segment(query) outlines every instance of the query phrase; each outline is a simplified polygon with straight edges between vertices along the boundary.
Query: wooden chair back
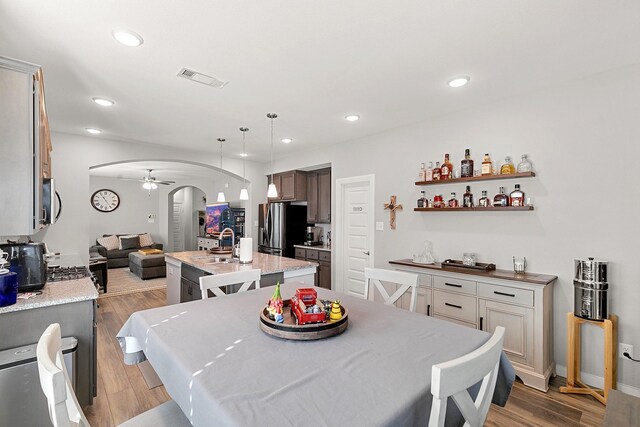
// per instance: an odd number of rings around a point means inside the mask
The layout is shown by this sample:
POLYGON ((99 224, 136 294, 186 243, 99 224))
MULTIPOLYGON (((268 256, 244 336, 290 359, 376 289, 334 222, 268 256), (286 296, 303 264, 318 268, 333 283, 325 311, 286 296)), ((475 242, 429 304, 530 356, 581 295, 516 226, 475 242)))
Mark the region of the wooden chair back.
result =
POLYGON ((238 293, 247 291, 255 282, 255 289, 259 289, 260 285, 261 269, 253 269, 250 270, 204 276, 199 278, 200 288, 203 300, 209 298, 209 289, 215 297, 225 296, 226 294, 220 287, 242 283, 241 287, 237 291, 238 293))
POLYGON ((496 384, 501 352, 502 352, 505 328, 498 326, 490 339, 478 349, 456 359, 432 366, 431 390, 433 398, 429 423, 429 427, 443 427, 445 423, 447 400, 450 396, 466 420, 465 427, 479 427, 483 426, 489 410, 496 384), (468 389, 482 380, 479 390, 474 402, 469 393, 468 389))
POLYGON ((376 289, 377 289, 383 298, 386 305, 393 305, 399 299, 409 290, 411 290, 410 311, 416 311, 416 292, 418 280, 418 275, 413 273, 403 272, 399 271, 374 268, 365 268, 365 286, 364 299, 370 299, 369 289, 372 287, 371 300, 376 289), (400 285, 394 293, 390 295, 384 287, 382 282, 388 282, 400 285))

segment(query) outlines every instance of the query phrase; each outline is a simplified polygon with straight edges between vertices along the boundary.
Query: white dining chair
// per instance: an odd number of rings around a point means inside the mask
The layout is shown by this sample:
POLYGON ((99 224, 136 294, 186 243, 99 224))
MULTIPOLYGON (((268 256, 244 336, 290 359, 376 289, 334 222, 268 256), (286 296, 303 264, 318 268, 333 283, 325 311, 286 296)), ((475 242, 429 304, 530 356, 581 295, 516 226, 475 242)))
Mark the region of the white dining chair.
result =
POLYGON ((365 285, 364 298, 369 300, 369 289, 372 288, 372 297, 377 289, 383 298, 386 305, 393 305, 399 299, 409 290, 411 290, 410 311, 416 312, 416 291, 419 278, 417 274, 392 270, 388 270, 375 268, 365 268, 365 285), (394 293, 390 295, 381 282, 386 282, 400 285, 394 293))
POLYGON ((445 423, 447 400, 451 396, 466 421, 464 427, 481 427, 484 423, 488 413, 495 389, 498 374, 500 358, 503 346, 505 328, 498 326, 490 339, 483 345, 477 349, 456 359, 432 366, 431 385, 431 390, 433 397, 429 423, 429 427, 443 427, 445 423), (468 389, 482 380, 475 402, 470 396, 468 389))
POLYGON ((242 283, 241 287, 238 289, 237 293, 248 291, 255 281, 255 289, 259 289, 260 285, 261 269, 254 269, 249 270, 229 273, 217 274, 200 277, 199 281, 202 299, 206 299, 209 298, 209 289, 216 297, 225 296, 226 294, 220 287, 242 283))
MULTIPOLYGON (((55 323, 48 327, 38 341, 36 352, 41 387, 47 399, 50 418, 54 427, 90 427, 88 422, 78 402, 72 387, 61 350, 61 332, 59 324, 55 323)), ((173 401, 168 401, 131 419, 120 425, 122 427, 141 427, 145 426, 162 427, 183 427, 192 426, 178 405, 173 401)))

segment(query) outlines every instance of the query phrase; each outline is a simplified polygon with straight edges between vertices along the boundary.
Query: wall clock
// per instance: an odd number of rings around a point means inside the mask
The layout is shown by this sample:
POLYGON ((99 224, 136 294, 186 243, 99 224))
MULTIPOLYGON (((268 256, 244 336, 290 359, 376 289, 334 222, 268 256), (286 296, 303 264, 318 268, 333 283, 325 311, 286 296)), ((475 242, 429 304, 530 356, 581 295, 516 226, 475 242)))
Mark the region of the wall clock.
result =
POLYGON ((93 193, 90 200, 91 204, 94 208, 100 212, 111 212, 118 208, 120 203, 120 199, 117 193, 112 190, 106 189, 101 189, 93 193))

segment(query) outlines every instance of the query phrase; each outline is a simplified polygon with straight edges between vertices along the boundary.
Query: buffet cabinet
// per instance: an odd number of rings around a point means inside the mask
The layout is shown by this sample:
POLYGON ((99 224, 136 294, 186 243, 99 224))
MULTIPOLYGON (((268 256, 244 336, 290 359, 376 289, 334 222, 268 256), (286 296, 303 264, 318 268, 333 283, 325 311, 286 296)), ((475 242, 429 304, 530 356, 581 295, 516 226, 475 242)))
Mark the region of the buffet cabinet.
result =
MULTIPOLYGON (((419 283, 417 289, 417 312, 425 315, 493 333, 497 326, 503 326, 506 330, 503 349, 514 367, 516 374, 526 385, 547 392, 550 377, 555 371, 555 363, 553 358, 552 307, 553 284, 556 278, 552 276, 532 275, 541 278, 537 283, 521 280, 507 280, 488 276, 454 272, 435 267, 432 271, 421 267, 406 265, 393 265, 398 270, 407 271, 419 274, 419 283)), ((400 308, 409 309, 410 293, 408 292, 395 304, 400 308)), ((389 287, 388 291, 394 291, 392 284, 384 284, 389 287)))

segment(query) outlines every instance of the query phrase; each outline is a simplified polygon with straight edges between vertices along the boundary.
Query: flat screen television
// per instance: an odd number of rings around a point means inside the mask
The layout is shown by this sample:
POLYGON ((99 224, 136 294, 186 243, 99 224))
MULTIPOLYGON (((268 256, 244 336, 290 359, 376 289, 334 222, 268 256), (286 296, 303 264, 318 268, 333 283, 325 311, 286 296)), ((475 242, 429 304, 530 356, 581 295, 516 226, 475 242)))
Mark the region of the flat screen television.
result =
POLYGON ((206 215, 205 224, 205 231, 208 235, 220 232, 227 227, 231 227, 232 218, 228 203, 217 203, 213 204, 207 204, 205 211, 206 215))

